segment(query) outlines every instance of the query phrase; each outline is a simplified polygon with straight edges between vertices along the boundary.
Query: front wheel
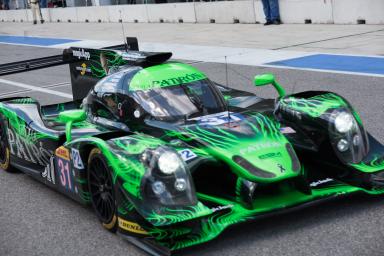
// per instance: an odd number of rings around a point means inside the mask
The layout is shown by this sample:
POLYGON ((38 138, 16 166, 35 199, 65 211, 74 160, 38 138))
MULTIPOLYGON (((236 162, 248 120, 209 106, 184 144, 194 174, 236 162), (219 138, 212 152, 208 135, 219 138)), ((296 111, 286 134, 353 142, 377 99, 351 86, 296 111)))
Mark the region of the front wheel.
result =
POLYGON ((98 148, 94 148, 91 152, 88 161, 88 184, 91 200, 92 205, 98 218, 104 227, 108 230, 112 232, 116 232, 117 228, 116 205, 115 195, 113 186, 111 173, 106 160, 102 153, 98 148))

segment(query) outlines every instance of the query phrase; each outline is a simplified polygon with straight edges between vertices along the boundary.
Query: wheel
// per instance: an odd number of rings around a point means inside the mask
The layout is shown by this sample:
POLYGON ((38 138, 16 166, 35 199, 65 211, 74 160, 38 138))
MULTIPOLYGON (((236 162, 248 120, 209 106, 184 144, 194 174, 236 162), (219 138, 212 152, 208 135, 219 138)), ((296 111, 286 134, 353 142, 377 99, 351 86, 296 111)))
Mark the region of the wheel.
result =
POLYGON ((10 166, 10 153, 7 136, 6 125, 4 118, 0 114, 0 169, 1 169, 7 172, 16 172, 16 170, 10 166))
POLYGON ((116 232, 117 228, 116 205, 115 195, 113 186, 111 173, 106 160, 98 148, 94 148, 91 152, 88 159, 88 185, 92 206, 99 220, 106 229, 112 232, 116 232))

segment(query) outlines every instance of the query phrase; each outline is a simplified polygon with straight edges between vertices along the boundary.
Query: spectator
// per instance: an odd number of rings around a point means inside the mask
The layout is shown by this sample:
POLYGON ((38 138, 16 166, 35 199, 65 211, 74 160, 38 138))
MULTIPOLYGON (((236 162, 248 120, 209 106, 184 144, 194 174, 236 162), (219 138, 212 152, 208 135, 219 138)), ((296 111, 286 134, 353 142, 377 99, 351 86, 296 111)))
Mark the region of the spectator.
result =
POLYGON ((14 7, 16 10, 19 9, 19 0, 14 0, 14 7))
POLYGON ((263 24, 266 25, 273 25, 271 24, 277 25, 281 24, 279 9, 279 5, 278 0, 262 0, 263 7, 265 16, 266 16, 266 23, 263 24))
POLYGON ((39 5, 39 0, 29 0, 29 4, 30 4, 33 17, 33 23, 34 25, 37 24, 37 15, 39 15, 40 21, 42 25, 44 23, 44 19, 43 19, 39 5))
POLYGON ((4 0, 3 9, 5 10, 9 10, 9 0, 4 0))
POLYGON ((47 0, 40 0, 40 8, 47 8, 47 0))

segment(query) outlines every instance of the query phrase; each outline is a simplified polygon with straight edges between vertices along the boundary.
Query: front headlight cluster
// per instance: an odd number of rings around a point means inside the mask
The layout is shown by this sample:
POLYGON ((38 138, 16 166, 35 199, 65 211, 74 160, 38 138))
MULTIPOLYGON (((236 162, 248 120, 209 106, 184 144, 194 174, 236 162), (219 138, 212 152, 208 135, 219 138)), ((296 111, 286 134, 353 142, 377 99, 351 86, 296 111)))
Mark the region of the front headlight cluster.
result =
POLYGON ((148 204, 146 204, 156 208, 156 205, 161 206, 194 205, 197 201, 191 176, 187 168, 185 163, 179 155, 174 149, 163 146, 161 146, 154 150, 146 150, 142 155, 142 161, 146 167, 146 173, 142 181, 142 194, 144 200, 149 200, 148 204))
POLYGON ((162 153, 158 159, 158 166, 161 172, 167 175, 175 173, 182 165, 182 163, 179 156, 176 153, 167 151, 163 153, 162 153))
POLYGON ((356 119, 349 109, 345 108, 341 109, 333 110, 328 116, 330 136, 331 143, 334 147, 338 156, 343 162, 352 163, 357 163, 361 161, 368 151, 368 141, 366 133, 362 125, 356 119))
POLYGON ((345 133, 349 131, 353 128, 354 124, 354 118, 350 113, 346 112, 339 112, 336 114, 336 118, 334 120, 335 127, 337 131, 341 133, 345 133))

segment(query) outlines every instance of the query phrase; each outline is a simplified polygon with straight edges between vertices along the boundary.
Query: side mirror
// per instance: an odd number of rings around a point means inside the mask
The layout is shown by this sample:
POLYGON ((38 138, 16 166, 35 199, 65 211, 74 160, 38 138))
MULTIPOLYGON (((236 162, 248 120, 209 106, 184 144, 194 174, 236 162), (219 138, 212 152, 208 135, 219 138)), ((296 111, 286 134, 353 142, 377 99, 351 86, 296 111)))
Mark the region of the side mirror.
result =
POLYGON ((59 114, 59 121, 65 123, 66 125, 66 142, 70 142, 71 140, 71 136, 72 124, 78 122, 84 121, 86 118, 86 114, 84 110, 67 110, 69 111, 64 111, 60 113, 59 114))
POLYGON ((255 86, 262 86, 266 85, 271 84, 274 86, 278 93, 280 97, 286 96, 285 95, 286 93, 284 89, 281 85, 277 83, 273 74, 261 74, 263 75, 259 75, 255 76, 254 81, 255 86))

